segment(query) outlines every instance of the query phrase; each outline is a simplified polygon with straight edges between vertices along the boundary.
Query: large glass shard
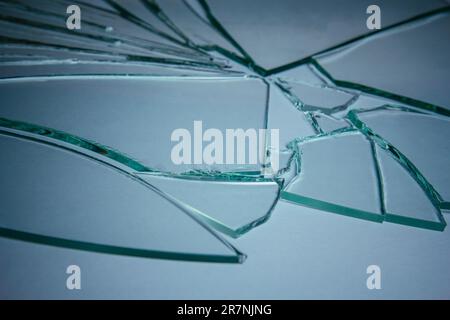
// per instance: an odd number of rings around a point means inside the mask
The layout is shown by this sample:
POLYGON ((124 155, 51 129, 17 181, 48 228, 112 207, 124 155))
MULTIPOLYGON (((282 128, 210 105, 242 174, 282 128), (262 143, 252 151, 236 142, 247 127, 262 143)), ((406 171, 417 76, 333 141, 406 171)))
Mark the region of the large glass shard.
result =
POLYGON ((435 207, 426 194, 414 180, 412 176, 392 157, 387 152, 376 146, 376 152, 380 167, 381 172, 385 210, 386 210, 385 221, 435 230, 443 230, 446 224, 438 208, 435 207))
POLYGON ((139 174, 140 177, 154 186, 192 207, 200 218, 205 220, 209 224, 216 227, 219 230, 233 237, 237 237, 248 231, 254 227, 266 221, 269 217, 270 213, 278 198, 279 190, 279 185, 275 182, 270 180, 253 182, 249 181, 234 182, 230 181, 214 181, 191 179, 187 177, 184 179, 177 179, 149 174, 139 174))
MULTIPOLYGON (((326 1, 308 0, 300 1, 296 0, 284 1, 276 1, 266 0, 258 1, 258 11, 252 1, 231 0, 227 1, 217 0, 202 1, 202 4, 209 9, 213 17, 217 20, 216 25, 220 24, 257 64, 264 69, 271 69, 295 62, 359 36, 369 33, 365 21, 366 8, 374 2, 367 0, 326 1)), ((430 1, 412 0, 406 6, 403 0, 385 0, 376 2, 383 10, 383 28, 428 11, 447 6, 445 2, 436 0, 430 1)))
POLYGON ((380 197, 375 164, 371 151, 371 145, 362 134, 349 134, 308 141, 299 145, 300 153, 300 174, 280 193, 283 199, 319 209, 345 215, 379 222, 383 220, 382 211, 380 205, 380 197))
POLYGON ((414 112, 408 112, 385 109, 368 112, 363 112, 358 115, 359 119, 375 132, 400 150, 419 170, 440 195, 443 208, 448 208, 450 201, 450 172, 447 170, 450 157, 450 122, 447 118, 414 112))
POLYGON ((450 54, 450 44, 447 40, 450 36, 450 15, 447 11, 430 17, 409 23, 401 28, 393 29, 355 43, 329 54, 324 55, 318 59, 322 66, 326 69, 339 85, 356 88, 411 104, 415 106, 449 115, 450 99, 448 92, 450 65, 448 58, 450 54), (367 86, 378 89, 375 91, 367 86), (366 59, 370 56, 370 62, 366 59))
POLYGON ((49 77, 28 79, 4 80, 0 83, 0 94, 2 98, 0 117, 44 127, 48 130, 56 129, 109 147, 153 170, 175 173, 181 173, 193 170, 216 171, 260 171, 259 158, 254 163, 250 163, 248 155, 250 148, 246 148, 246 163, 240 163, 236 157, 239 144, 234 140, 234 162, 226 164, 207 164, 194 158, 196 152, 202 157, 203 133, 208 129, 217 129, 224 133, 229 129, 266 129, 267 86, 259 79, 233 78, 136 77, 117 76, 87 77, 49 77), (178 129, 186 130, 190 133, 186 140, 186 152, 192 151, 185 163, 178 164, 172 158, 172 152, 180 140, 171 141, 172 134, 178 129))
POLYGON ((183 260, 221 262, 241 262, 244 256, 192 216, 187 209, 173 202, 147 184, 111 167, 107 167, 78 155, 46 145, 9 136, 0 135, 0 169, 2 178, 0 184, 2 199, 0 214, 0 236, 50 245, 90 251, 144 257, 183 260))

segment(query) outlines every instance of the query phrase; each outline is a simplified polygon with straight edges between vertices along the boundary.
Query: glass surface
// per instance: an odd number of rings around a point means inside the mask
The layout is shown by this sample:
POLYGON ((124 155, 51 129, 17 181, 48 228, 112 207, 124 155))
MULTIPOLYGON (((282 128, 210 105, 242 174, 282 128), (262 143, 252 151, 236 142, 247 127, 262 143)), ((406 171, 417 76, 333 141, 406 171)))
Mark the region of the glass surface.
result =
MULTIPOLYGON (((20 0, 0 2, 0 167, 3 177, 1 184, 0 236, 76 249, 153 258, 216 262, 243 262, 245 257, 226 237, 239 238, 264 223, 269 223, 273 209, 282 201, 295 203, 300 215, 305 206, 350 217, 438 231, 447 227, 443 213, 450 210, 449 141, 450 100, 448 51, 449 7, 445 1, 378 1, 383 10, 382 30, 368 31, 364 18, 369 1, 264 1, 230 1, 112 0, 108 1, 20 0), (175 142, 170 139, 175 129, 186 129, 195 140, 195 122, 202 121, 200 138, 207 129, 279 130, 279 141, 263 138, 257 163, 206 163, 192 159, 191 163, 175 164, 171 156, 175 142), (66 8, 73 3, 81 6, 82 29, 69 31, 66 26, 66 8), (279 167, 269 160, 279 157, 279 167)), ((193 139, 189 148, 193 155, 196 145, 193 139)), ((250 159, 249 149, 244 150, 246 160, 250 159)))
POLYGON ((0 138, 1 152, 0 159, 2 206, 0 228, 0 236, 44 244, 91 251, 142 257, 215 262, 240 262, 245 258, 228 243, 194 218, 190 212, 178 203, 174 202, 151 189, 147 184, 134 181, 125 172, 119 172, 114 167, 100 165, 78 154, 26 139, 2 134, 0 138))
POLYGON ((448 116, 450 103, 448 92, 450 65, 448 58, 450 54, 450 45, 448 39, 450 35, 450 15, 448 10, 404 25, 398 28, 381 32, 376 36, 370 37, 333 52, 325 54, 317 59, 321 64, 340 85, 358 88, 362 90, 378 90, 377 94, 386 96, 395 95, 396 99, 426 109, 436 110, 448 116), (370 63, 365 59, 370 54, 370 63))

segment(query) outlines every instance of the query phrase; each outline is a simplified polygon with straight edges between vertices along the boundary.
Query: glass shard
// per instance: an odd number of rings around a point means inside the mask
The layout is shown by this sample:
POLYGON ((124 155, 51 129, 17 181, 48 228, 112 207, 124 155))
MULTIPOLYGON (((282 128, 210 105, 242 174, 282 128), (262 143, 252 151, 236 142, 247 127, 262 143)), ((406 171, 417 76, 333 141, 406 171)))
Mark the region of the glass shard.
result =
POLYGON ((322 66, 326 69, 339 85, 355 88, 391 98, 429 110, 449 115, 450 98, 448 94, 448 88, 450 69, 448 58, 450 54, 450 45, 448 39, 450 35, 450 13, 443 12, 421 20, 412 22, 401 28, 379 33, 378 35, 368 38, 331 53, 324 55, 318 59, 322 66), (367 56, 371 57, 370 62, 367 61, 367 56))
MULTIPOLYGON (((367 7, 373 3, 367 0, 325 1, 301 1, 293 0, 280 2, 268 0, 258 1, 258 11, 253 2, 243 2, 239 0, 231 0, 227 1, 213 0, 206 1, 202 0, 203 7, 208 8, 213 18, 216 26, 225 29, 230 35, 257 64, 264 69, 268 70, 296 62, 322 51, 352 39, 369 33, 362 16, 366 11, 367 7)), ((383 28, 423 13, 447 6, 443 1, 409 1, 407 7, 402 0, 377 1, 378 6, 383 7, 383 28)))
POLYGON ((439 117, 432 115, 414 112, 408 112, 382 109, 377 111, 362 113, 359 114, 359 118, 369 127, 375 132, 395 146, 415 165, 436 190, 439 194, 442 202, 441 206, 445 208, 449 206, 450 198, 450 175, 449 170, 446 170, 450 156, 450 123, 449 118, 439 117))
POLYGON ((385 220, 391 222, 412 226, 442 231, 445 226, 445 222, 438 208, 435 207, 426 194, 403 167, 393 158, 389 156, 386 152, 377 146, 377 156, 381 170, 382 181, 384 194, 384 202, 386 211, 385 220))
POLYGON ((270 213, 278 198, 279 190, 279 186, 276 182, 268 180, 255 182, 209 181, 194 179, 187 177, 184 179, 177 179, 149 174, 140 174, 140 177, 154 186, 183 202, 195 209, 198 216, 224 233, 233 237, 238 237, 256 226, 266 221, 269 217, 270 213))
POLYGON ((226 129, 266 129, 266 104, 267 86, 259 79, 233 78, 138 77, 114 76, 52 77, 9 80, 3 80, 0 84, 0 93, 3 99, 3 105, 0 109, 0 117, 62 131, 109 147, 153 170, 175 173, 182 173, 192 170, 215 171, 260 171, 260 163, 239 164, 236 159, 234 164, 218 164, 194 163, 194 150, 191 151, 190 164, 175 164, 171 159, 172 149, 179 141, 171 141, 172 133, 179 128, 192 132, 190 149, 194 149, 194 140, 203 139, 203 132, 212 127, 225 133, 226 129), (194 121, 201 121, 202 132, 199 137, 194 136, 194 121), (20 94, 27 91, 27 95, 20 94))
POLYGON ((374 162, 371 152, 370 143, 360 134, 348 134, 340 136, 321 139, 300 144, 300 174, 281 192, 281 198, 293 202, 323 210, 350 216, 379 222, 383 220, 379 199, 380 198, 374 162))
POLYGON ((219 262, 241 262, 244 256, 206 227, 191 217, 185 209, 163 197, 138 181, 134 181, 125 175, 71 153, 41 144, 9 136, 0 135, 0 158, 2 208, 0 215, 0 235, 6 237, 44 244, 91 251, 143 257, 183 260, 219 262))

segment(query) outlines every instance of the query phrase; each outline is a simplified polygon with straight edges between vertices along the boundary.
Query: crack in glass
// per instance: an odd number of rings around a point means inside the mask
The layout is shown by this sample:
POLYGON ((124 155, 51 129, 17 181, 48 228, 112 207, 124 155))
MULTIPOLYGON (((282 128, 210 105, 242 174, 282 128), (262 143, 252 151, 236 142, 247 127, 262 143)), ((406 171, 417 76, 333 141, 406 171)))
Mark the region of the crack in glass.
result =
POLYGON ((449 45, 441 39, 447 37, 450 6, 442 1, 415 1, 406 9, 401 1, 381 1, 384 9, 392 12, 380 31, 369 32, 359 20, 367 5, 363 2, 348 0, 349 10, 329 10, 334 16, 327 16, 317 1, 260 1, 260 11, 248 9, 249 3, 198 0, 168 1, 140 0, 132 1, 0 0, 0 90, 3 102, 0 111, 1 160, 3 172, 2 205, 0 236, 74 249, 151 258, 199 261, 242 263, 246 257, 223 236, 238 238, 269 219, 278 201, 282 200, 334 213, 375 222, 386 222, 439 231, 447 227, 443 213, 450 208, 450 177, 446 170, 450 156, 448 94, 446 69, 436 79, 433 62, 440 68, 448 68, 449 45), (260 162, 254 165, 174 165, 170 160, 170 132, 177 128, 190 128, 195 120, 203 120, 207 128, 281 129, 279 149, 266 142, 265 154, 279 154, 281 167, 269 177, 264 173, 270 163, 260 162), (95 198, 89 215, 80 213, 75 200, 83 198, 64 184, 77 179, 82 190, 88 185, 101 191, 99 197, 108 197, 105 187, 94 178, 98 173, 107 181, 118 175, 129 179, 113 183, 118 193, 130 196, 121 204, 133 203, 124 222, 118 210, 96 207, 101 201, 95 198), (54 197, 30 200, 40 210, 14 205, 19 195, 29 195, 40 179, 43 185, 59 186, 46 192, 54 197), (80 5, 82 12, 82 29, 73 31, 66 28, 66 7, 72 4, 80 5), (404 56, 404 50, 411 54, 403 65, 387 58, 380 62, 366 56, 375 49, 382 60, 382 54, 404 56), (303 15, 311 12, 333 25, 346 21, 340 27, 325 31, 303 15), (77 218, 60 216, 66 204, 60 198, 66 188, 77 218), (407 75, 418 64, 427 79, 407 75), (12 174, 22 174, 26 184, 20 184, 12 174), (418 35, 429 42, 428 47, 416 41, 418 35), (397 75, 393 78, 384 76, 386 68, 397 75), (139 199, 142 190, 132 192, 138 185, 146 190, 139 199), (39 212, 43 217, 30 216, 30 211, 39 212), (327 36, 315 42, 318 32, 327 36), (290 34, 296 34, 301 40, 292 41, 290 34), (65 164, 75 170, 61 170, 65 164), (289 15, 293 10, 303 17, 289 15), (60 200, 51 206, 52 199, 60 200))

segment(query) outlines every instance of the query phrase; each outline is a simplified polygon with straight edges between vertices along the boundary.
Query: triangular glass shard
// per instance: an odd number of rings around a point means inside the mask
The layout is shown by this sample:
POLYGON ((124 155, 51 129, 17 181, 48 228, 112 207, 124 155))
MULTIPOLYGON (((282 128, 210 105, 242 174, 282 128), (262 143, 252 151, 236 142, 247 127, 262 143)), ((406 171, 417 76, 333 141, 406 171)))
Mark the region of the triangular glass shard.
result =
POLYGON ((194 179, 187 177, 183 179, 160 176, 149 174, 140 174, 139 176, 152 185, 167 193, 193 208, 199 217, 219 230, 233 237, 237 237, 243 234, 267 220, 278 198, 279 190, 279 185, 275 182, 270 180, 253 182, 249 181, 234 182, 232 181, 213 181, 194 179))
POLYGON ((445 208, 450 202, 450 172, 447 168, 450 157, 450 120, 447 118, 414 112, 408 112, 390 109, 380 109, 375 111, 359 113, 358 117, 370 128, 376 133, 388 141, 398 149, 413 163, 440 195, 442 203, 441 206, 445 208))
POLYGON ((65 150, 11 136, 0 135, 0 169, 2 178, 0 184, 2 199, 0 214, 0 236, 49 245, 98 252, 143 257, 182 260, 220 262, 240 262, 244 257, 229 244, 191 216, 188 210, 178 205, 133 177, 121 172, 65 150))
POLYGON ((418 107, 445 114, 450 116, 450 98, 448 91, 450 64, 448 58, 450 54, 450 44, 447 40, 450 36, 450 14, 447 7, 446 11, 408 24, 400 28, 390 30, 355 43, 333 53, 323 55, 319 60, 322 66, 326 69, 339 85, 356 88, 407 103, 418 107), (370 56, 370 64, 366 58, 370 56))
POLYGON ((392 157, 382 149, 376 146, 376 151, 381 173, 384 196, 385 209, 386 209, 385 221, 417 227, 442 231, 445 227, 445 222, 439 210, 430 200, 430 199, 424 191, 408 172, 392 157))
MULTIPOLYGON (((265 69, 272 69, 295 62, 354 38, 370 33, 365 23, 367 7, 373 3, 369 1, 354 0, 338 1, 321 1, 313 0, 301 1, 295 0, 285 1, 259 0, 256 8, 254 3, 250 1, 232 0, 227 1, 217 0, 200 1, 208 6, 211 13, 220 24, 257 64, 265 69)), ((417 0, 409 1, 407 6, 403 0, 377 0, 377 5, 381 7, 383 12, 383 28, 431 10, 446 7, 445 3, 437 0, 429 1, 423 1, 417 0)))

